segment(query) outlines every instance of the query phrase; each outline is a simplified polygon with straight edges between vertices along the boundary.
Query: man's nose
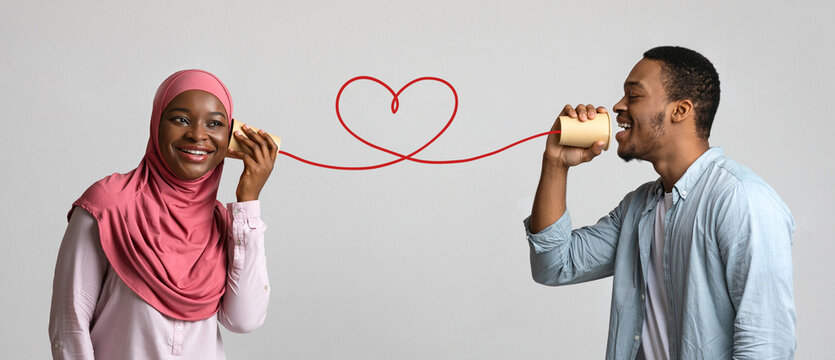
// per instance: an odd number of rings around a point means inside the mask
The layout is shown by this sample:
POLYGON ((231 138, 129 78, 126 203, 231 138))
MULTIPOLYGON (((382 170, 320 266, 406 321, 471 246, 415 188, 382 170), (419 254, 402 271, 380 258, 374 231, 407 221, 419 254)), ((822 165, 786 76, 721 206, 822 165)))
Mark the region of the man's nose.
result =
POLYGON ((617 113, 619 113, 627 110, 627 108, 624 100, 625 98, 625 96, 624 96, 614 105, 612 109, 617 113))

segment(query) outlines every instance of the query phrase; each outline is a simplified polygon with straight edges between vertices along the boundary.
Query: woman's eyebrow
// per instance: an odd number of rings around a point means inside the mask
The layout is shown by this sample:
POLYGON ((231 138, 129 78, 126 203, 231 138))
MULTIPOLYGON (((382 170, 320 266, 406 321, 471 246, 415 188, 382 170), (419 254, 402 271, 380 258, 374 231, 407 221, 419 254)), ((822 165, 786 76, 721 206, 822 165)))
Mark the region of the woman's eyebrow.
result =
MULTIPOLYGON (((183 108, 172 108, 168 110, 169 114, 171 112, 178 112, 176 111, 183 112, 189 114, 191 113, 189 109, 183 108)), ((224 113, 220 112, 211 112, 208 114, 212 115, 221 116, 225 118, 226 118, 226 115, 224 113)))

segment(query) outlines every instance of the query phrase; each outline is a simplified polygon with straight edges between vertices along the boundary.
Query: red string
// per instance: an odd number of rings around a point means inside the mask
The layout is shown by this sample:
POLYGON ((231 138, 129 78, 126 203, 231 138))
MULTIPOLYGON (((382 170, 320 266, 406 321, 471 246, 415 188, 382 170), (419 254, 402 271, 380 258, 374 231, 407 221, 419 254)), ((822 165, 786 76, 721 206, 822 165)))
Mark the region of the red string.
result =
POLYGON ((357 76, 344 83, 338 92, 335 103, 336 113, 340 123, 347 132, 364 144, 375 149, 398 157, 398 159, 374 165, 364 166, 339 166, 320 163, 308 160, 282 150, 279 153, 309 165, 338 170, 367 170, 376 169, 392 165, 405 160, 426 164, 448 164, 469 162, 493 155, 535 138, 547 135, 560 133, 560 131, 552 131, 540 133, 523 139, 496 150, 480 155, 468 158, 448 160, 427 160, 413 157, 437 140, 451 125, 456 115, 458 107, 458 95, 454 88, 449 82, 437 77, 422 77, 413 80, 396 92, 385 83, 373 77, 367 76, 357 76), (443 128, 432 138, 419 148, 406 155, 401 154, 370 142, 353 132, 342 119, 339 106, 342 93, 347 86, 358 80, 369 80, 375 82, 388 90, 393 97, 391 105, 392 114, 396 113, 399 107, 399 96, 406 88, 420 81, 435 81, 444 84, 451 90, 455 100, 453 112, 443 128))

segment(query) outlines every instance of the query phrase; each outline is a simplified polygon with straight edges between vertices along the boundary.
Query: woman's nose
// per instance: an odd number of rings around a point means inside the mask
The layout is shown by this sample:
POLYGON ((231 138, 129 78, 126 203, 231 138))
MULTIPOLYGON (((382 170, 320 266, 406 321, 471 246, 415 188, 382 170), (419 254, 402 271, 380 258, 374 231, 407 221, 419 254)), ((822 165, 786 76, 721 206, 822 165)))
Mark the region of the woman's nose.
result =
POLYGON ((208 134, 205 128, 199 124, 192 124, 186 134, 188 138, 198 141, 208 139, 208 134))

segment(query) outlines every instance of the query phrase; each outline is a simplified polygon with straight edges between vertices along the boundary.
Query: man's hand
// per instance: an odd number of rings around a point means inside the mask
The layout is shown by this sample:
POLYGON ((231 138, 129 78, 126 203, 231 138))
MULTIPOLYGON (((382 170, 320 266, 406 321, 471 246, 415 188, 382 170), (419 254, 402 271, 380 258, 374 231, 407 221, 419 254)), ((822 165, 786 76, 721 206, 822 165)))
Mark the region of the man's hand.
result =
MULTIPOLYGON (((560 145, 559 140, 560 134, 552 134, 548 136, 546 148, 544 156, 546 161, 549 161, 560 167, 568 167, 577 165, 591 160, 602 153, 604 145, 604 141, 599 141, 594 144, 588 149, 560 145)), ((578 119, 582 122, 590 120, 595 118, 597 112, 606 113, 605 107, 601 107, 595 108, 592 104, 586 105, 581 104, 574 107, 567 103, 563 109, 559 116, 568 116, 578 119)), ((560 130, 558 117, 550 131, 560 130)))
MULTIPOLYGON (((598 141, 587 149, 559 145, 559 134, 552 134, 548 136, 546 148, 544 155, 540 179, 534 200, 530 221, 530 232, 537 233, 556 221, 566 212, 566 192, 567 174, 569 167, 589 161, 601 153, 604 146, 604 141, 598 141)), ((607 112, 604 107, 596 108, 592 105, 580 105, 573 107, 566 104, 559 116, 566 115, 584 122, 595 118, 597 112, 607 112)), ((559 119, 557 119, 552 127, 552 131, 560 130, 559 125, 559 119)))

